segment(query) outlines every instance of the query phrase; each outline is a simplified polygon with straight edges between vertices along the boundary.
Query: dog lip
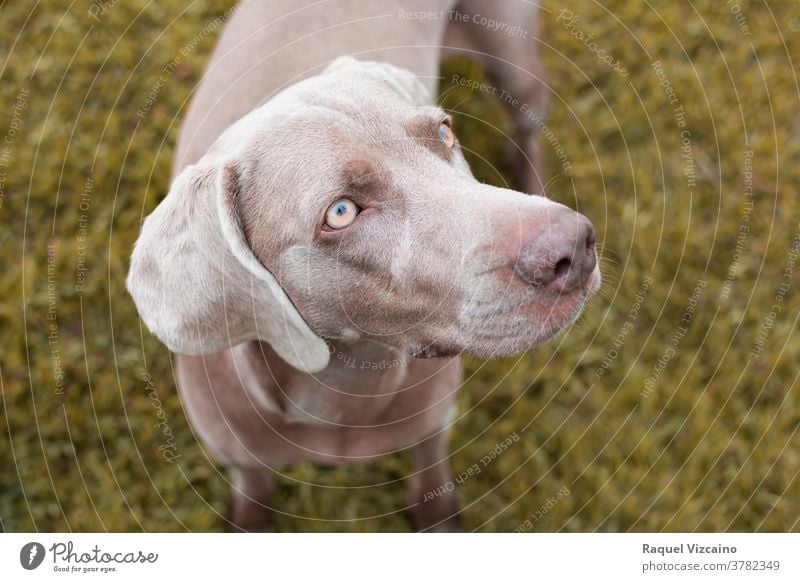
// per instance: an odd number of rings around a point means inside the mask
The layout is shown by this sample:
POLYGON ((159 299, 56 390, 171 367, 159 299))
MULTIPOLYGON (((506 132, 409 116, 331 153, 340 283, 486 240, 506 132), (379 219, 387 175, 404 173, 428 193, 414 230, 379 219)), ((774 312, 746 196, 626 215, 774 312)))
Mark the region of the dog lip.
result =
POLYGON ((570 312, 558 322, 545 328, 545 330, 538 333, 535 339, 533 346, 539 345, 548 341, 566 329, 575 322, 582 311, 588 298, 584 296, 576 304, 570 312))
POLYGON ((577 291, 579 296, 571 310, 564 317, 560 317, 558 322, 545 328, 545 331, 538 333, 534 345, 538 345, 547 342, 559 333, 567 328, 575 322, 583 311, 587 303, 599 288, 600 284, 598 275, 593 273, 587 280, 583 287, 577 291))
POLYGON ((556 317, 548 317, 549 324, 537 330, 526 349, 529 349, 543 344, 549 341, 562 332, 569 328, 578 318, 584 309, 593 292, 591 289, 587 288, 578 291, 573 305, 565 315, 556 317))
POLYGON ((412 358, 421 359, 428 359, 438 357, 450 357, 459 355, 461 352, 450 349, 444 348, 432 344, 419 348, 411 349, 410 355, 412 358))

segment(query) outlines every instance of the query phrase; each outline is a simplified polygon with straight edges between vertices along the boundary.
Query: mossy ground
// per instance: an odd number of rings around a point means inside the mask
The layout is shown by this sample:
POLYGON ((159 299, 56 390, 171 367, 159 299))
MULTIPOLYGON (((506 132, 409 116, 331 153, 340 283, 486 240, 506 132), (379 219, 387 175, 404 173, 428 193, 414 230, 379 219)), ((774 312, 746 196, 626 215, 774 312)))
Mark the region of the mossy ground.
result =
MULTIPOLYGON (((540 44, 553 94, 547 124, 569 160, 566 171, 546 141, 550 196, 589 215, 598 227, 605 286, 579 323, 553 343, 521 357, 498 361, 469 360, 451 445, 456 476, 515 431, 521 439, 457 488, 467 529, 509 532, 530 519, 532 531, 796 531, 800 530, 800 409, 799 266, 791 264, 792 245, 800 234, 800 125, 798 94, 800 9, 795 1, 739 1, 739 12, 718 1, 595 4, 545 1, 540 44), (575 32, 587 34, 628 70, 623 77, 602 60, 575 32), (748 151, 752 152, 752 199, 745 196, 748 151), (564 7, 580 17, 570 29, 559 15, 564 7), (685 127, 680 127, 675 106, 683 106, 685 127), (665 78, 679 102, 669 103, 665 78), (693 306, 690 325, 680 322, 693 306), (737 250, 741 226, 749 227, 737 250)), ((130 252, 141 222, 167 191, 172 149, 183 110, 217 35, 196 35, 231 2, 118 2, 94 20, 82 2, 10 3, 0 8, 2 72, 0 243, 0 371, 3 435, 0 439, 0 526, 7 531, 148 531, 223 530, 229 491, 223 473, 189 428, 176 393, 170 354, 142 326, 124 284, 130 252), (151 376, 179 458, 168 464, 159 448, 165 445, 146 375, 151 376), (195 45, 170 75, 162 70, 190 43, 195 45), (156 97, 141 117, 137 113, 157 86, 156 97)), ((368 465, 334 469, 305 465, 289 468, 280 480, 278 530, 349 531, 407 530, 402 508, 410 459, 400 453, 368 465)), ((442 85, 479 179, 501 184, 508 170, 503 135, 512 126, 498 99, 448 83, 453 73, 484 79, 483 70, 466 60, 446 64, 442 85)))

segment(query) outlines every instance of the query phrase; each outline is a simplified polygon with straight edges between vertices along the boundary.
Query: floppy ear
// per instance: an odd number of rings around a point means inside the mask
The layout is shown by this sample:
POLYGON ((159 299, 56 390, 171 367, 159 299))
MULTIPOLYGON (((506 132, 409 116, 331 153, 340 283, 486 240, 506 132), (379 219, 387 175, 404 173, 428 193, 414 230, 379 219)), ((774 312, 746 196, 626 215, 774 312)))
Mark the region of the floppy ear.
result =
POLYGON ((349 56, 344 56, 336 59, 325 69, 324 73, 335 73, 347 70, 357 70, 365 72, 374 79, 386 84, 402 97, 417 106, 428 106, 432 104, 432 99, 427 89, 415 74, 405 69, 387 63, 371 61, 361 61, 349 56))
POLYGON ((188 167, 175 180, 168 195, 145 221, 133 253, 127 286, 146 325, 171 350, 179 354, 198 355, 216 352, 250 340, 259 339, 268 342, 278 355, 300 371, 316 372, 326 367, 329 357, 327 346, 307 325, 271 273, 259 262, 246 242, 236 210, 237 174, 232 164, 223 164, 207 169, 188 167))

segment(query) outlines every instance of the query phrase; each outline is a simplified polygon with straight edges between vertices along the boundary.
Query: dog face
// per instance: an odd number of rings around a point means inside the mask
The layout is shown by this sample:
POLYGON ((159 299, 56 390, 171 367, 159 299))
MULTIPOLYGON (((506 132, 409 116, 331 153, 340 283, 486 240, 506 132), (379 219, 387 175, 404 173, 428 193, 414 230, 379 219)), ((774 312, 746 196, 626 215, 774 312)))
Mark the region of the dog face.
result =
POLYGON ((320 349, 318 338, 373 339, 415 356, 431 356, 467 352, 484 357, 512 355, 545 340, 576 318, 586 300, 599 286, 592 225, 584 217, 547 199, 479 184, 469 170, 447 113, 428 104, 422 85, 409 73, 388 65, 341 59, 324 73, 289 88, 227 130, 198 165, 185 170, 173 187, 160 218, 149 218, 134 254, 129 286, 148 325, 175 351, 198 354, 260 336, 295 366, 310 370, 324 366, 322 355, 311 361, 306 355, 320 349), (195 303, 175 319, 176 299, 152 307, 154 297, 142 289, 159 285, 140 276, 159 270, 163 289, 176 258, 163 256, 169 244, 182 246, 195 260, 182 267, 195 289, 195 303), (179 241, 164 241, 170 222, 191 232, 179 241), (158 246, 146 241, 159 236, 158 246))

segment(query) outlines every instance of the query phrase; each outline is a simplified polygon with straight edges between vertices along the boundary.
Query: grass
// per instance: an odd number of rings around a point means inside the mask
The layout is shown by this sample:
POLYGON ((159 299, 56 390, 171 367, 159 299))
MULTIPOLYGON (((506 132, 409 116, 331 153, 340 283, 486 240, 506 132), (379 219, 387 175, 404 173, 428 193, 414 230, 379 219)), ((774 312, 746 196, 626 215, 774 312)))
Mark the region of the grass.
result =
MULTIPOLYGON (((800 234, 800 126, 796 61, 800 48, 800 9, 795 1, 741 2, 739 20, 726 2, 587 3, 546 1, 542 15, 542 53, 549 72, 553 103, 546 123, 570 161, 567 171, 545 141, 551 197, 588 214, 598 227, 606 285, 582 319, 556 342, 521 357, 498 361, 469 360, 451 447, 455 475, 466 470, 514 432, 520 439, 456 489, 467 529, 510 532, 529 521, 531 531, 800 531, 799 267, 791 262, 800 234), (583 31, 625 66, 626 77, 611 69, 576 33, 583 31), (570 29, 558 15, 564 6, 580 17, 570 29), (678 101, 671 104, 665 86, 671 86, 678 101), (751 170, 752 197, 744 195, 751 170)), ((130 251, 142 219, 167 191, 171 154, 183 110, 217 35, 195 36, 231 2, 119 2, 94 21, 86 2, 10 3, 0 8, 3 112, 0 116, 0 248, 0 387, 2 394, 0 453, 0 526, 7 531, 222 531, 229 492, 223 473, 192 433, 178 400, 169 352, 142 327, 124 285, 130 251), (144 118, 137 115, 169 62, 190 42, 197 45, 160 87, 144 118), (174 434, 176 462, 164 461, 157 406, 174 434)), ((409 529, 401 513, 410 459, 396 454, 377 463, 338 469, 304 465, 289 468, 279 482, 277 527, 284 531, 369 531, 409 529)), ((479 65, 453 60, 443 69, 445 105, 455 110, 456 126, 481 180, 503 183, 508 115, 496 99, 447 82, 454 73, 484 79, 479 65)))

